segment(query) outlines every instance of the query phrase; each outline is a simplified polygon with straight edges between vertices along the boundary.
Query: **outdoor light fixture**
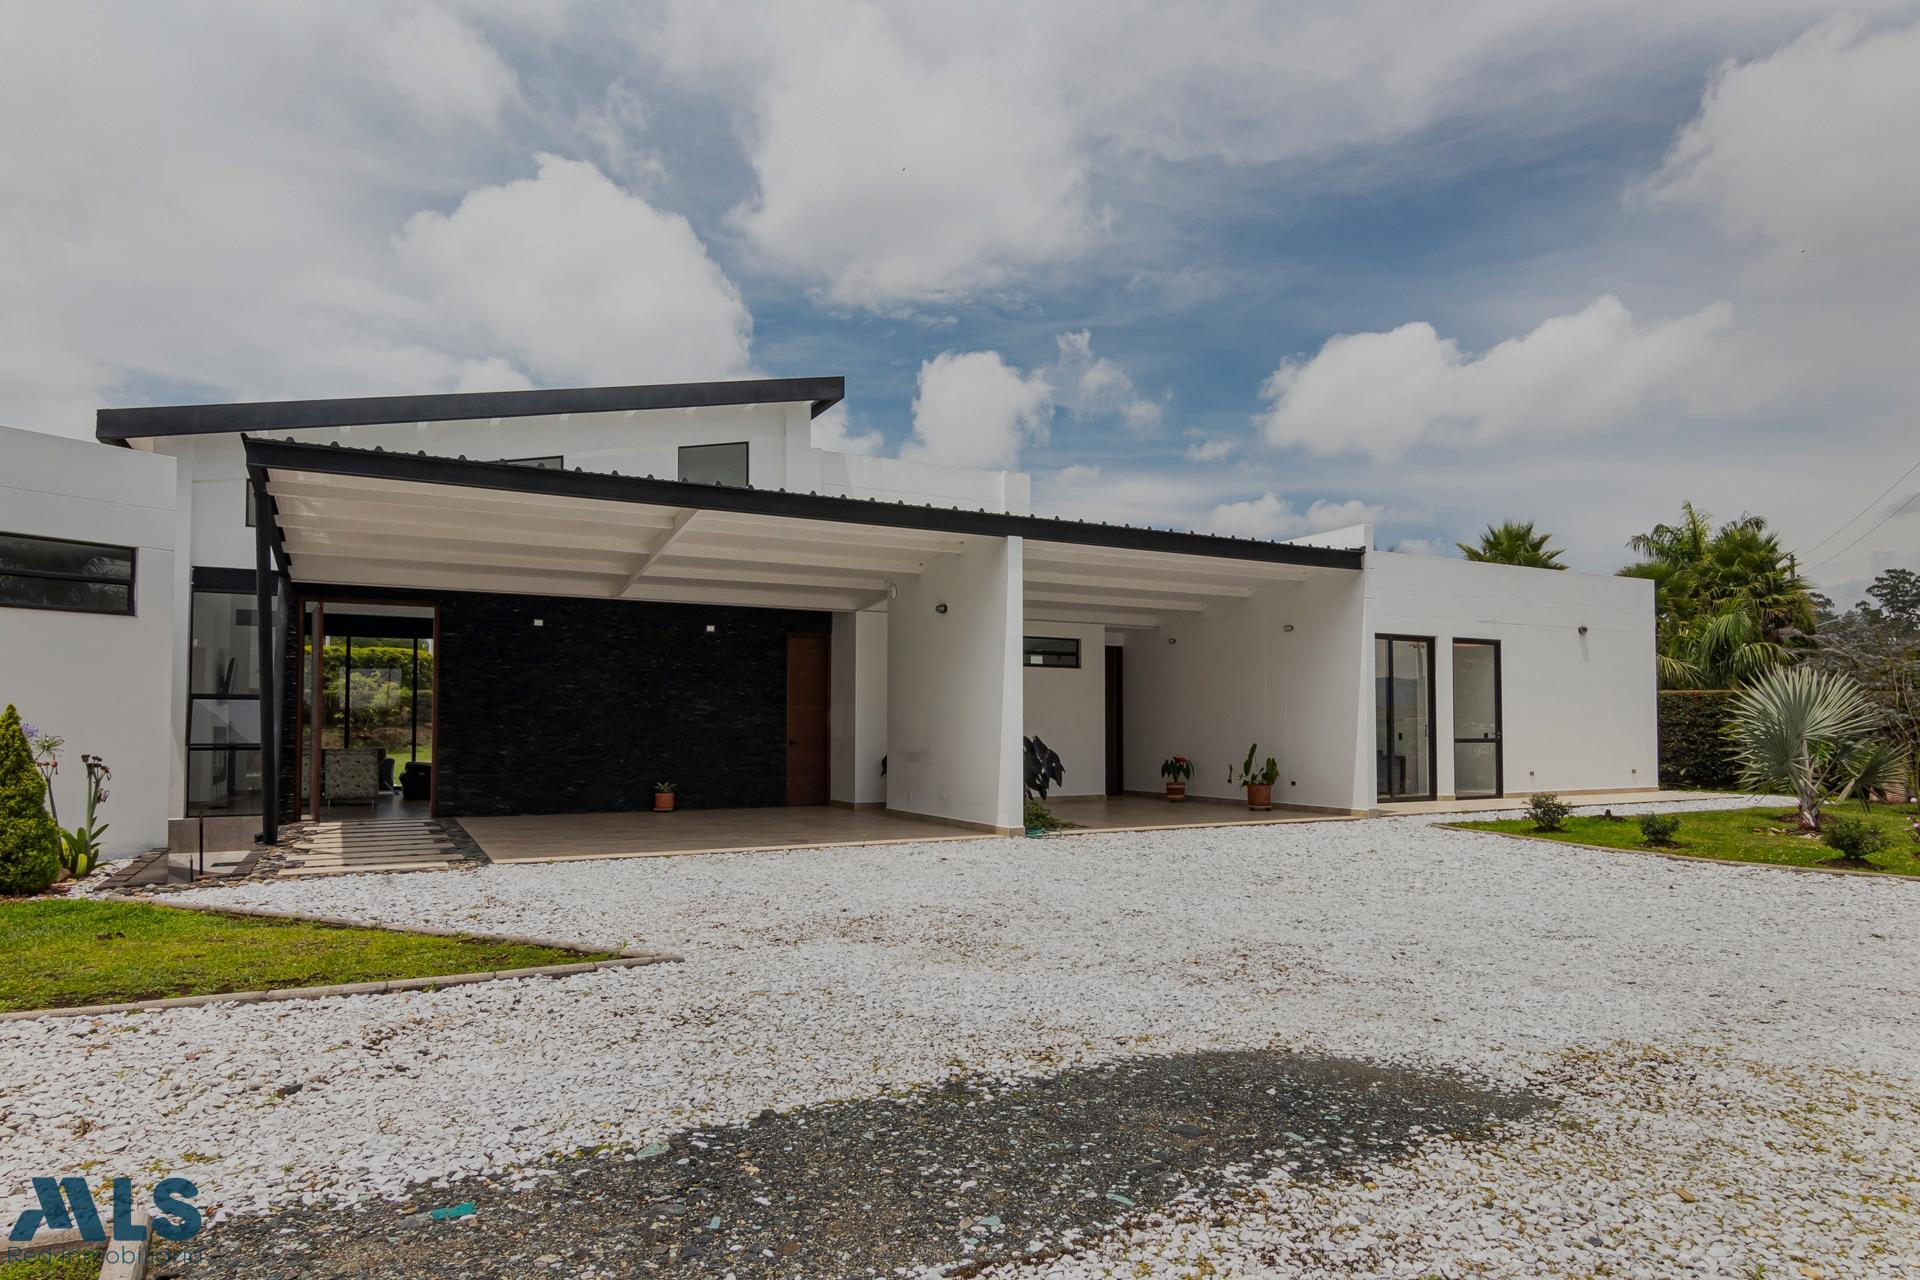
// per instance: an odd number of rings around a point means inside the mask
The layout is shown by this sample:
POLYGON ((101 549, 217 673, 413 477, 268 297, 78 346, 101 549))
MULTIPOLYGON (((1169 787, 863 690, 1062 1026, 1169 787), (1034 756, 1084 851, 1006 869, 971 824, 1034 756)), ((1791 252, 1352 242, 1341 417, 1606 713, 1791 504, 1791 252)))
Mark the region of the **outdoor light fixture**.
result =
POLYGON ((1167 639, 1167 644, 1170 646, 1177 644, 1177 638, 1170 636, 1167 639))
POLYGON ((1578 634, 1584 637, 1588 634, 1589 630, 1588 625, 1583 624, 1578 627, 1578 634))
POLYGON ((938 615, 944 615, 948 612, 949 606, 944 602, 940 602, 935 605, 934 610, 938 615))
POLYGON ((1293 624, 1284 624, 1282 628, 1284 632, 1291 633, 1295 629, 1293 624))
POLYGON ((544 620, 540 618, 536 618, 532 620, 532 625, 537 628, 544 627, 544 620))
POLYGON ((709 623, 705 625, 705 631, 710 634, 716 633, 717 629, 716 624, 709 623))

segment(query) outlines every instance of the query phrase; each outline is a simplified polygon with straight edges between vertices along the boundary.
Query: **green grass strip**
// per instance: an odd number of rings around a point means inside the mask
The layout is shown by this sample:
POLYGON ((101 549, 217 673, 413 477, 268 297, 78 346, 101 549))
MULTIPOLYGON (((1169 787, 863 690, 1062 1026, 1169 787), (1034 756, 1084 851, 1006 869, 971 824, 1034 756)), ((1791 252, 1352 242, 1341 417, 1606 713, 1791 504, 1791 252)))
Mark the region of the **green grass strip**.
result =
POLYGON ((1869 812, 1854 803, 1828 808, 1827 812, 1863 817, 1886 832, 1889 846, 1863 862, 1844 859, 1818 839, 1800 834, 1793 813, 1773 807, 1677 812, 1680 823, 1673 847, 1657 848, 1646 845, 1635 814, 1613 819, 1585 814, 1567 818, 1563 832, 1538 833, 1529 819, 1453 823, 1456 828, 1531 836, 1544 840, 1766 865, 1877 871, 1904 876, 1920 875, 1920 844, 1908 833, 1914 810, 1903 807, 1876 806, 1869 812))
POLYGON ((59 1008, 173 997, 428 977, 610 959, 611 953, 295 921, 224 916, 180 908, 76 899, 35 899, 0 903, 0 1011, 59 1008))

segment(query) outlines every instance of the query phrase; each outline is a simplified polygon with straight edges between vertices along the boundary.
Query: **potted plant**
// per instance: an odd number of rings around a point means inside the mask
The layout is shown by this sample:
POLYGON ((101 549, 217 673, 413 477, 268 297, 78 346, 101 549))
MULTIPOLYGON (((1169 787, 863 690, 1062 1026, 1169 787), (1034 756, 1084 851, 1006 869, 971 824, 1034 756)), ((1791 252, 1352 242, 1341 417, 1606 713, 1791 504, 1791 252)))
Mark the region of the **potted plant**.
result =
POLYGON ((665 812, 672 811, 675 806, 675 783, 663 781, 655 783, 654 792, 654 811, 659 812, 665 812))
POLYGON ((1230 764, 1228 772, 1229 785, 1238 785, 1246 790, 1249 809, 1259 811, 1271 810, 1271 791, 1279 772, 1276 760, 1269 756, 1256 773, 1254 766, 1257 743, 1251 745, 1242 766, 1237 772, 1230 764))
POLYGON ((1183 802, 1186 797, 1186 785, 1193 772, 1192 762, 1185 756, 1175 756, 1164 760, 1160 768, 1161 775, 1167 780, 1165 785, 1167 797, 1170 802, 1183 802))

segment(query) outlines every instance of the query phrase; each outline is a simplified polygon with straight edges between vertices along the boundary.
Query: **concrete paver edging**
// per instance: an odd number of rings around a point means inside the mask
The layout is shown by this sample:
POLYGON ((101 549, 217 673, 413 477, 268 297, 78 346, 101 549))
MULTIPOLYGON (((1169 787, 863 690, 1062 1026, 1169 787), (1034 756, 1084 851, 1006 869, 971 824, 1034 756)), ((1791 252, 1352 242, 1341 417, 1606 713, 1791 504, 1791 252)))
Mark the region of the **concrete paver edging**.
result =
MULTIPOLYGON (((217 1003, 255 1003, 430 989, 514 978, 570 976, 583 973, 681 962, 682 957, 671 953, 631 948, 616 951, 617 959, 543 965, 496 971, 483 971, 333 985, 194 995, 98 1005, 0 1012, 0 1021, 99 1015, 202 1006, 217 1003)), ((171 908, 244 918, 260 918, 445 937, 469 938, 481 941, 535 946, 576 952, 596 949, 574 942, 428 926, 408 927, 264 908, 178 903, 167 903, 171 908)), ((94 900, 154 906, 145 898, 105 894, 94 900)))

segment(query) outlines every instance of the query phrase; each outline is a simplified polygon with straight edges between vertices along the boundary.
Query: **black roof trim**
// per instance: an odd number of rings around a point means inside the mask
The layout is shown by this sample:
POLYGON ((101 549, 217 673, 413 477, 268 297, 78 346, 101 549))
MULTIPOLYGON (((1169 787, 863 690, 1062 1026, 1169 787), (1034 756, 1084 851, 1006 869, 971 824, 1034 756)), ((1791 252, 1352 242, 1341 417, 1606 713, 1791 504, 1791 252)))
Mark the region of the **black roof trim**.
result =
POLYGON ((972 535, 994 536, 1278 564, 1360 570, 1365 553, 1358 548, 1334 548, 1102 523, 797 492, 703 484, 580 470, 558 471, 432 455, 251 438, 244 440, 248 468, 257 475, 276 468, 411 482, 914 529, 972 535))
POLYGON ((844 397, 844 377, 735 380, 677 384, 192 405, 97 410, 96 438, 104 442, 137 438, 559 414, 799 402, 810 402, 815 417, 844 397))

